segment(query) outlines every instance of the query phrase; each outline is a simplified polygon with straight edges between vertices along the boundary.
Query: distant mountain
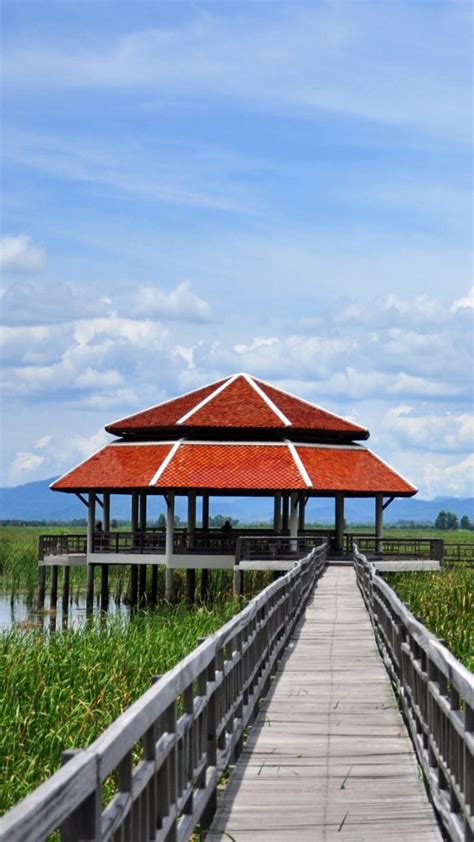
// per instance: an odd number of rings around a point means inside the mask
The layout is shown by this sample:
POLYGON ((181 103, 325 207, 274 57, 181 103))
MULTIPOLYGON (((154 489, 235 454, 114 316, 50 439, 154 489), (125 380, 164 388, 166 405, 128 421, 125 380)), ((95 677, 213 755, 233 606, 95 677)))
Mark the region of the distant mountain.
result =
MULTIPOLYGON (((85 505, 73 494, 53 492, 48 487, 57 477, 13 487, 0 488, 0 520, 52 520, 65 521, 86 517, 85 505)), ((403 520, 418 522, 433 522, 440 510, 450 511, 460 516, 467 515, 474 522, 474 498, 437 497, 432 500, 424 500, 416 498, 398 498, 385 511, 385 523, 392 523, 403 520)), ((266 498, 237 498, 225 497, 211 500, 211 515, 220 514, 236 518, 243 522, 269 520, 273 515, 272 499, 266 498)), ((374 518, 374 499, 346 499, 345 515, 348 523, 372 523, 374 518)), ((334 517, 334 501, 328 498, 309 500, 307 511, 307 520, 330 524, 334 517)), ((111 516, 120 519, 130 519, 130 498, 125 495, 113 495, 111 503, 111 516)), ((161 495, 149 503, 148 518, 153 518, 166 509, 161 495)), ((177 497, 177 514, 182 518, 186 519, 186 500, 177 497)))

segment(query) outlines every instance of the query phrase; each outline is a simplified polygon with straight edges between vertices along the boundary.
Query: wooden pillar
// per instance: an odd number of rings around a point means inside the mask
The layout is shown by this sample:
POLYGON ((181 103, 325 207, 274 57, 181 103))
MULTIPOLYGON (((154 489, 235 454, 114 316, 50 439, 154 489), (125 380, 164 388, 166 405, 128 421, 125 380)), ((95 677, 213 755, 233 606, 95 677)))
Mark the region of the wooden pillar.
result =
MULTIPOLYGON (((209 495, 203 493, 202 502, 202 532, 209 532, 209 495)), ((201 568, 201 599, 203 602, 207 601, 209 586, 209 569, 201 568)))
POLYGON ((103 495, 103 528, 104 532, 110 532, 110 492, 105 492, 104 490, 103 495))
POLYGON ((158 565, 154 563, 151 567, 151 595, 150 597, 152 605, 156 605, 158 601, 158 565))
POLYGON ((93 610, 94 594, 94 576, 95 568, 92 559, 94 548, 94 535, 95 525, 96 503, 96 498, 95 493, 89 491, 88 502, 88 514, 87 537, 87 574, 86 597, 86 610, 89 614, 93 610))
POLYGON ((203 531, 209 531, 209 494, 204 494, 202 498, 202 527, 203 531))
MULTIPOLYGON (((147 499, 146 492, 140 492, 139 499, 139 523, 140 539, 143 549, 143 543, 145 540, 147 513, 147 499)), ((146 564, 141 564, 139 567, 138 599, 140 607, 144 607, 146 603, 146 592, 147 570, 146 564)))
POLYGON ((281 527, 284 534, 288 532, 289 526, 289 503, 290 495, 287 493, 283 493, 282 500, 282 523, 281 527))
POLYGON ((382 553, 383 551, 383 495, 379 494, 375 498, 375 527, 376 549, 376 553, 382 553))
POLYGON ((344 539, 344 495, 341 493, 337 493, 335 497, 335 548, 337 552, 342 552, 344 539))
POLYGON ((58 574, 58 565, 51 565, 51 587, 50 606, 51 610, 56 610, 57 604, 57 596, 58 574))
POLYGON ((168 492, 166 500, 167 506, 166 540, 165 549, 165 559, 166 563, 165 578, 165 597, 167 601, 174 602, 174 572, 171 567, 174 545, 174 513, 175 503, 174 492, 168 492))
POLYGON ((282 523, 282 512, 281 508, 282 506, 282 492, 275 492, 274 497, 274 517, 273 519, 274 533, 278 535, 281 531, 282 523))
POLYGON ((62 613, 63 625, 65 620, 67 623, 69 604, 70 576, 70 567, 67 565, 63 565, 63 577, 62 600, 62 613))
MULTIPOLYGON (((187 529, 187 541, 188 549, 192 549, 194 545, 194 537, 196 521, 196 493, 190 491, 188 494, 188 506, 187 529)), ((196 575, 195 569, 186 569, 186 599, 189 604, 193 604, 195 599, 196 575)))
POLYGON ((298 532, 303 533, 305 529, 305 516, 306 498, 304 494, 301 494, 299 499, 298 516, 298 532))
MULTIPOLYGON (((137 539, 139 511, 139 499, 138 492, 133 491, 131 497, 131 526, 132 538, 131 543, 133 548, 137 539)), ((138 566, 132 562, 130 572, 130 603, 133 608, 137 605, 138 597, 138 566)))
POLYGON ((38 573, 38 582, 37 605, 38 609, 43 609, 44 605, 45 598, 46 580, 46 569, 44 565, 40 565, 38 573))
POLYGON ((106 611, 108 607, 109 599, 109 564, 101 564, 101 610, 106 611))
POLYGON ((295 540, 290 541, 290 550, 297 551, 298 520, 298 498, 299 496, 297 492, 292 492, 290 500, 291 500, 290 515, 289 523, 290 537, 295 540))

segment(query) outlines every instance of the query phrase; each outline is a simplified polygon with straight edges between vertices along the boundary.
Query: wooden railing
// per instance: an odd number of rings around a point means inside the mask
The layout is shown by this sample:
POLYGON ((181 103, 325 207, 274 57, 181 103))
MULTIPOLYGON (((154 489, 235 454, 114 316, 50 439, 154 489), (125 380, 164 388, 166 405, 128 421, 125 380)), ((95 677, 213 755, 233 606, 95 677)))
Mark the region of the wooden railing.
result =
POLYGON ((315 548, 327 543, 321 535, 310 536, 306 535, 295 537, 270 535, 264 536, 254 536, 244 535, 239 537, 236 550, 236 564, 244 560, 248 561, 259 560, 295 560, 315 548))
POLYGON ((432 799, 451 840, 455 842, 472 842, 474 829, 474 675, 455 659, 445 646, 416 619, 356 546, 354 550, 354 564, 359 586, 371 618, 379 648, 400 700, 432 799))
POLYGON ((413 559, 420 559, 442 560, 444 552, 444 540, 429 538, 392 538, 386 534, 381 540, 373 535, 346 534, 345 538, 346 542, 346 551, 350 556, 356 544, 359 551, 366 554, 383 556, 386 560, 390 558, 401 559, 406 558, 413 559))
POLYGON ((257 713, 259 700, 266 693, 280 657, 326 562, 325 544, 295 565, 293 569, 264 590, 243 610, 159 680, 128 709, 88 749, 64 753, 65 766, 0 820, 0 842, 38 842, 59 828, 62 842, 120 840, 124 842, 164 842, 188 840, 196 826, 209 827, 216 805, 217 785, 222 773, 241 751, 245 730, 251 726, 257 713), (116 793, 107 805, 103 806, 104 783, 111 775, 116 779, 116 793), (136 759, 137 744, 140 748, 140 759, 136 759))

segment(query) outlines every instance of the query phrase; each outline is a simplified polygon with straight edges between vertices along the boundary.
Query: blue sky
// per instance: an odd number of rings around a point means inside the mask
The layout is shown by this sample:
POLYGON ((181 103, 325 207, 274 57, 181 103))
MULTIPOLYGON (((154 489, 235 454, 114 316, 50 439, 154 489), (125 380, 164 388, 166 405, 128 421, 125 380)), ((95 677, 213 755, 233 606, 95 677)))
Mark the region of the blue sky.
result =
POLYGON ((472 106, 472 10, 463 0, 278 2, 119 2, 76 0, 33 2, 3 0, 3 170, 2 174, 3 464, 2 484, 16 484, 60 473, 85 457, 106 439, 102 426, 109 421, 232 372, 247 370, 370 427, 374 448, 419 486, 421 496, 472 494, 472 106))

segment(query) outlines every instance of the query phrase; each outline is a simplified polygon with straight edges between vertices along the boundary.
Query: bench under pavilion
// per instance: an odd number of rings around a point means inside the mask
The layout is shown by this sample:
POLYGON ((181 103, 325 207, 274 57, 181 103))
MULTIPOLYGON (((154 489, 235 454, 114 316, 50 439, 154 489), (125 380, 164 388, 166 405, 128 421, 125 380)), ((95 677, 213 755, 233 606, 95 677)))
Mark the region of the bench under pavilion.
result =
POLYGON ((131 564, 133 578, 143 590, 148 564, 156 581, 157 565, 166 566, 166 596, 173 598, 173 569, 187 569, 189 587, 192 591, 194 570, 234 569, 252 559, 268 565, 273 558, 272 569, 283 569, 321 538, 321 531, 305 529, 305 506, 311 497, 332 497, 335 502, 335 525, 331 538, 334 551, 341 553, 344 547, 344 500, 349 497, 374 497, 375 540, 383 540, 383 510, 394 498, 412 496, 418 490, 366 446, 369 430, 251 375, 239 373, 106 425, 105 430, 116 438, 52 484, 52 490, 78 495, 88 508, 87 536, 43 536, 39 547, 42 566, 88 565, 89 599, 95 566, 101 565, 105 576, 110 564, 131 564), (209 498, 228 496, 273 497, 274 507, 273 528, 250 533, 236 528, 229 532, 209 528, 209 498), (111 531, 111 494, 129 495, 131 531, 111 531), (175 529, 175 497, 187 497, 187 529, 175 529), (166 501, 166 529, 148 528, 158 515, 157 496, 166 501), (103 523, 101 532, 96 527, 98 518, 103 523))

